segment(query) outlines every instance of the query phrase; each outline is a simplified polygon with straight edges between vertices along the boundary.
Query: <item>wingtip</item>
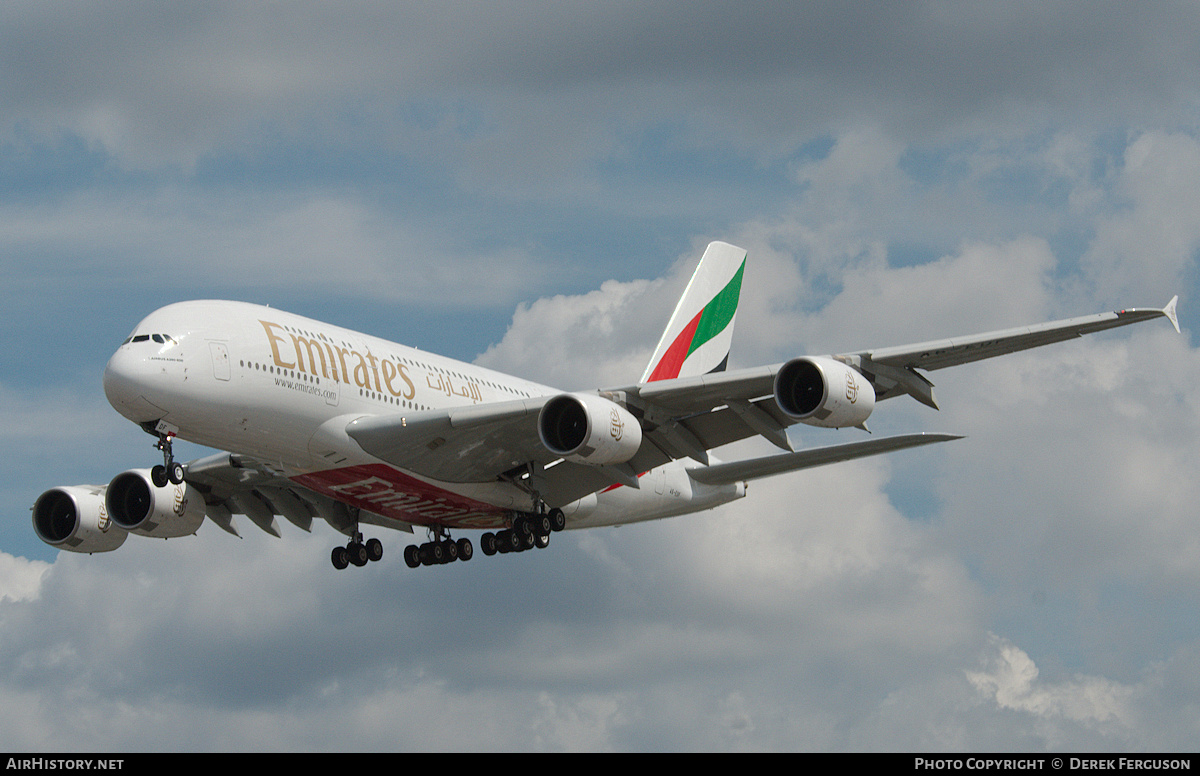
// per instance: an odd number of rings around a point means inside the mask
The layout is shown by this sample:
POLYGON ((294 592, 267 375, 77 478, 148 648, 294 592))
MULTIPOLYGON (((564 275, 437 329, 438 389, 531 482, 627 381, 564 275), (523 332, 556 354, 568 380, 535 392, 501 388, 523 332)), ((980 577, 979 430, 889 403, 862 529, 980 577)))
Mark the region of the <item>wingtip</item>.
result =
POLYGON ((1168 318, 1173 325, 1177 333, 1181 333, 1176 311, 1176 307, 1178 299, 1178 295, 1172 296, 1172 298, 1162 310, 1163 314, 1168 318))

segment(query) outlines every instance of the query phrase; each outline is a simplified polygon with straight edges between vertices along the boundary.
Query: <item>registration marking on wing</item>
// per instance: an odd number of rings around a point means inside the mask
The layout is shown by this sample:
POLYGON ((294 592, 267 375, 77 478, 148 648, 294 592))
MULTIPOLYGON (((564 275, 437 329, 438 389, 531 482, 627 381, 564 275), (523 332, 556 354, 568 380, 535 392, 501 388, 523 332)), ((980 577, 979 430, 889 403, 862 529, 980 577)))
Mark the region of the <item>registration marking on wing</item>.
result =
POLYGON ((404 474, 384 464, 369 464, 306 474, 292 478, 298 484, 366 511, 411 524, 483 529, 504 527, 504 509, 448 491, 404 474))

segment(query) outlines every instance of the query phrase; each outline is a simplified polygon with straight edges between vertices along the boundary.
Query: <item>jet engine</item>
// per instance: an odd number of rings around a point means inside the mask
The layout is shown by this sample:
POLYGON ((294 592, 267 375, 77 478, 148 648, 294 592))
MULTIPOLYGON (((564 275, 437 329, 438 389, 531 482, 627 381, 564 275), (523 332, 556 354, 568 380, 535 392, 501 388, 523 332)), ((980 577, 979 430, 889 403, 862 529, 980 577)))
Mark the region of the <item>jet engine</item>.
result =
POLYGON ((833 359, 821 357, 803 357, 786 362, 777 372, 774 383, 774 394, 779 407, 791 418, 810 425, 837 428, 862 425, 870 415, 875 405, 875 392, 870 382, 860 373, 851 367, 833 359))
POLYGON ((49 545, 65 550, 84 553, 105 552, 117 549, 124 543, 128 533, 110 520, 105 504, 105 488, 96 486, 71 486, 54 488, 43 493, 33 506, 33 526, 38 537, 49 545))
POLYGON ((148 469, 138 469, 124 472, 116 476, 110 483, 105 494, 105 503, 109 514, 117 525, 133 533, 158 538, 171 538, 194 534, 205 518, 205 502, 201 493, 186 483, 176 484, 169 483, 163 487, 154 486, 148 469))
POLYGON ((595 465, 619 464, 630 460, 640 448, 642 437, 640 422, 623 407, 605 398, 593 394, 577 393, 557 396, 546 403, 539 414, 538 429, 541 441, 548 450, 570 461, 595 465))

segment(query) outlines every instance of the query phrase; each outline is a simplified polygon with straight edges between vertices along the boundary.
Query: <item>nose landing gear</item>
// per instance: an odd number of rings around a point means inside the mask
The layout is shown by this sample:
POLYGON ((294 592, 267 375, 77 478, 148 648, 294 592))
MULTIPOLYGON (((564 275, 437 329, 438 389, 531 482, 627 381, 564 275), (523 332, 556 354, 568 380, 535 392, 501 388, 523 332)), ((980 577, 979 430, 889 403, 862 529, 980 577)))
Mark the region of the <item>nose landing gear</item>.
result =
POLYGON ((155 446, 159 450, 163 452, 164 464, 151 467, 151 479, 154 485, 160 488, 164 487, 169 483, 178 485, 184 482, 186 473, 185 466, 173 460, 172 441, 175 436, 174 432, 161 432, 157 433, 159 440, 155 446))

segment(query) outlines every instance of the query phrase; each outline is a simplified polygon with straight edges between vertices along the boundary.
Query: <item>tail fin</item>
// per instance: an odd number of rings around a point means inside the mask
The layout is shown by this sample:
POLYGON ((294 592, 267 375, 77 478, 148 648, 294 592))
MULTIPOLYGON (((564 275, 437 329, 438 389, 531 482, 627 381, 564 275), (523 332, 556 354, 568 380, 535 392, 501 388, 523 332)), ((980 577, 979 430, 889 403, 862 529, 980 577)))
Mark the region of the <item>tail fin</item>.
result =
POLYGON ((678 304, 641 379, 643 383, 673 378, 695 376, 724 370, 727 364, 747 253, 742 249, 723 242, 714 242, 709 244, 678 304))

